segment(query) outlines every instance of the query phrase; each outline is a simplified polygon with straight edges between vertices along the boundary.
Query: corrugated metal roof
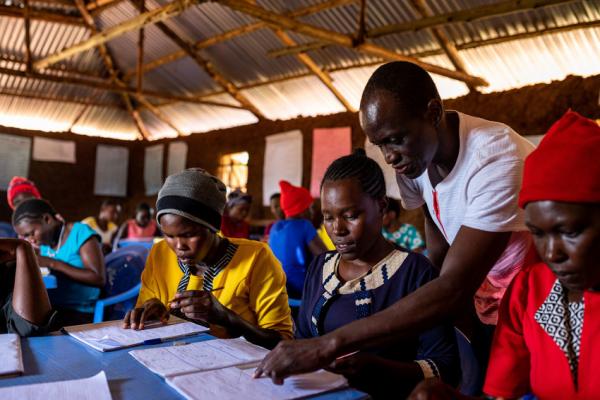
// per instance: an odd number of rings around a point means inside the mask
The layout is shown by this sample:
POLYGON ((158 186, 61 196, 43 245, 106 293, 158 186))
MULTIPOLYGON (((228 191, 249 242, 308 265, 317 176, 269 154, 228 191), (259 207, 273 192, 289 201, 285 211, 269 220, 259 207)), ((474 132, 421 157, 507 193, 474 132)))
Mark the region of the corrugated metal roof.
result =
MULTIPOLYGON (((281 81, 240 90, 267 118, 280 119, 325 114, 343 111, 342 105, 316 77, 305 76, 309 70, 293 55, 274 58, 267 56, 268 51, 284 47, 279 39, 267 27, 203 49, 200 54, 234 84, 242 87, 276 79, 281 81)), ((587 28, 537 37, 459 50, 469 73, 485 78, 490 83, 485 92, 509 89, 529 84, 564 78, 568 74, 591 75, 600 73, 600 28, 587 28)), ((129 113, 125 109, 19 98, 11 102, 6 95, 0 95, 0 102, 11 112, 0 114, 0 124, 18 124, 52 131, 69 129, 77 117, 81 115, 72 132, 132 139, 139 135, 129 113)), ((600 0, 580 0, 559 5, 470 21, 444 25, 442 29, 458 47, 486 40, 517 34, 600 20, 600 0)), ((364 85, 381 59, 338 46, 327 46, 307 52, 317 65, 329 71, 335 85, 354 107, 358 106, 364 85)), ((200 41, 257 21, 252 18, 224 7, 216 2, 202 2, 165 23, 181 37, 190 42, 200 41)), ((204 95, 223 90, 190 57, 184 57, 145 73, 143 89, 178 95, 204 95)), ((200 132, 257 122, 256 117, 247 111, 187 103, 167 103, 160 108, 183 133, 200 132)), ((79 85, 47 82, 36 79, 0 75, 0 92, 20 94, 26 97, 39 92, 49 97, 78 99, 122 106, 120 95, 79 85)), ((36 60, 89 38, 89 31, 82 26, 66 25, 33 20, 31 24, 32 52, 36 60)), ((438 54, 423 58, 426 62, 450 68, 451 64, 428 29, 401 32, 374 39, 375 43, 403 54, 438 54)), ((2 67, 24 70, 25 51, 23 19, 0 16, 0 63, 2 67)), ((408 2, 393 0, 370 0, 367 4, 367 29, 421 18, 408 2)), ((358 2, 300 18, 301 22, 352 35, 357 31, 358 2)), ((133 30, 107 43, 120 71, 124 73, 136 70, 138 32, 133 30)), ((56 69, 81 71, 85 74, 107 76, 97 50, 89 50, 59 63, 44 73, 67 74, 56 69)), ((155 61, 180 49, 154 25, 145 28, 145 62, 155 61)), ((96 21, 101 29, 112 27, 138 15, 139 11, 127 0, 96 15, 96 21)), ((425 0, 434 15, 495 3, 499 0, 425 0)), ((258 5, 279 12, 288 12, 323 2, 318 0, 257 0, 258 5)), ((152 138, 171 137, 175 131, 149 111, 141 108, 141 116, 152 138)), ((468 90, 464 83, 441 77, 433 76, 442 96, 448 98, 464 95, 468 90)), ((73 7, 35 1, 34 5, 55 12, 67 10, 72 13, 73 7)), ((314 42, 313 38, 288 31, 290 37, 299 44, 314 42)), ((165 5, 170 0, 146 0, 146 8, 153 9, 165 5)), ((208 99, 236 104, 231 96, 222 93, 208 99)))

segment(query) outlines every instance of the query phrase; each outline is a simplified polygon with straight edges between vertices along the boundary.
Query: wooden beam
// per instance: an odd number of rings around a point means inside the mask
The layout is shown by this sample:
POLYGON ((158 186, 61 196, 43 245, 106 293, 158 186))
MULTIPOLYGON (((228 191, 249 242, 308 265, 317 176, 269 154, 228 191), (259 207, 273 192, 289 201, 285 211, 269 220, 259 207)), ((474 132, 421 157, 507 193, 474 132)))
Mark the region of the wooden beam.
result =
MULTIPOLYGON (((139 93, 142 89, 143 81, 143 72, 142 74, 144 59, 144 42, 145 32, 144 28, 139 29, 138 42, 137 67, 137 89, 139 93)), ((143 13, 145 9, 145 0, 139 0, 139 9, 140 13, 143 13)))
POLYGON ((264 119, 264 115, 240 92, 232 82, 219 72, 217 68, 210 62, 201 57, 195 49, 193 44, 180 37, 179 35, 162 22, 156 23, 156 27, 183 50, 220 86, 237 101, 241 104, 243 108, 252 113, 259 119, 264 119))
POLYGON ((178 134, 179 137, 184 136, 184 134, 173 122, 170 118, 157 107, 151 103, 146 100, 143 96, 136 95, 136 97, 140 103, 160 120, 166 124, 178 134))
POLYGON ((358 27, 356 37, 356 43, 363 43, 365 38, 366 32, 366 27, 367 5, 367 0, 360 0, 360 9, 358 19, 358 27))
MULTIPOLYGON (((33 20, 37 20, 41 21, 82 26, 84 21, 81 18, 67 14, 53 11, 45 11, 33 8, 30 8, 29 13, 29 18, 33 20)), ((0 16, 18 18, 25 18, 26 11, 23 7, 0 5, 0 16)))
POLYGON ((28 72, 31 72, 33 69, 32 65, 33 61, 32 57, 31 46, 30 21, 31 23, 30 14, 30 8, 28 0, 24 0, 24 8, 25 12, 24 19, 24 30, 26 53, 26 68, 28 72))
MULTIPOLYGON (((356 110, 335 86, 329 74, 323 71, 314 61, 309 55, 301 53, 296 55, 296 58, 302 63, 315 75, 319 78, 319 79, 345 108, 348 111, 355 112, 356 110)), ((297 44, 288 34, 281 30, 275 30, 275 33, 284 45, 293 46, 297 44)))
POLYGON ((173 2, 135 17, 120 24, 98 33, 83 41, 57 53, 49 56, 34 63, 34 67, 37 71, 48 66, 105 43, 130 31, 142 28, 144 26, 162 21, 177 15, 184 11, 199 0, 174 0, 173 2))
POLYGON ((486 86, 487 82, 482 78, 473 76, 459 71, 455 71, 432 64, 423 62, 415 58, 403 55, 373 43, 367 42, 355 45, 354 41, 352 37, 338 32, 324 29, 311 25, 299 22, 292 18, 286 17, 257 6, 252 5, 242 0, 221 0, 220 3, 227 6, 232 9, 246 14, 280 28, 290 30, 344 47, 352 48, 360 52, 388 60, 412 62, 432 73, 458 80, 477 86, 486 86))
POLYGON ((87 97, 83 98, 79 98, 60 96, 55 96, 39 93, 29 93, 18 90, 13 90, 2 88, 4 89, 0 89, 0 95, 26 99, 31 100, 40 100, 75 104, 87 106, 92 106, 101 107, 123 109, 114 103, 102 102, 91 100, 87 97))
POLYGON ((267 52, 267 55, 270 57, 277 58, 285 56, 294 55, 300 53, 305 53, 309 51, 318 50, 332 45, 330 43, 321 41, 315 41, 293 46, 289 46, 283 47, 279 49, 274 49, 267 52))
POLYGON ((390 34, 435 27, 458 22, 469 22, 475 20, 537 8, 572 2, 576 0, 511 0, 481 6, 469 9, 443 14, 432 16, 409 22, 388 25, 383 27, 373 29, 368 32, 367 37, 374 38, 390 34))
POLYGON ((92 0, 86 4, 86 8, 93 16, 98 14, 105 10, 115 6, 122 2, 124 0, 92 0))
MULTIPOLYGON (((459 54, 455 46, 445 33, 442 28, 437 26, 431 28, 431 32, 441 48, 457 71, 468 73, 466 66, 462 58, 459 54)), ((413 7, 421 16, 421 18, 426 18, 434 16, 424 0, 410 0, 410 2, 413 7)), ((472 84, 468 84, 470 91, 477 91, 476 87, 472 84)))
MULTIPOLYGON (((69 76, 60 76, 35 72, 31 73, 24 71, 7 68, 0 68, 0 74, 24 78, 30 78, 50 82, 68 84, 103 90, 111 92, 120 93, 136 94, 137 90, 128 86, 122 87, 105 81, 80 78, 69 76)), ((204 100, 197 97, 183 96, 174 95, 148 90, 143 90, 140 94, 144 96, 159 99, 196 104, 222 107, 240 110, 242 107, 225 103, 204 100)))
MULTIPOLYGON (((242 26, 202 40, 198 41, 194 44, 194 49, 199 50, 204 49, 245 34, 250 33, 268 27, 266 23, 262 22, 257 22, 242 26)), ((333 8, 355 3, 358 0, 329 0, 321 3, 295 10, 285 14, 291 17, 296 18, 314 14, 320 12, 333 8)), ((152 61, 144 65, 143 71, 148 72, 161 66, 170 63, 187 56, 187 53, 182 49, 152 61)), ((136 75, 136 70, 132 69, 125 74, 124 81, 129 81, 132 77, 136 75)))
MULTIPOLYGON (((66 65, 62 64, 57 64, 59 65, 51 66, 45 70, 55 73, 68 74, 72 76, 87 78, 93 77, 96 78, 103 78, 103 75, 98 71, 87 71, 71 68, 66 65)), ((26 69, 27 65, 26 59, 18 59, 11 55, 8 56, 4 55, 0 55, 0 61, 8 62, 16 65, 25 69, 26 69)))

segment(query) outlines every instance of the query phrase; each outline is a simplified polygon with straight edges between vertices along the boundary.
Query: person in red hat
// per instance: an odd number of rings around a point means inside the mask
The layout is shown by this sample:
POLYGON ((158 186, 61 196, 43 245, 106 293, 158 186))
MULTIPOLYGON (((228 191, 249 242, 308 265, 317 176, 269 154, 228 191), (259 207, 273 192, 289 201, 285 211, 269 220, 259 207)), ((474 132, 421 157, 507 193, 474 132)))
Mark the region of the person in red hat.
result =
POLYGON ((290 298, 301 298, 306 273, 306 268, 310 263, 313 257, 325 252, 326 248, 309 219, 310 215, 309 209, 314 200, 307 189, 295 186, 286 181, 279 181, 281 195, 280 200, 281 208, 286 218, 275 223, 270 232, 269 245, 281 263, 286 274, 288 294, 290 298))
POLYGON ((35 184, 31 181, 23 177, 15 176, 11 179, 7 191, 7 200, 10 207, 13 211, 22 201, 31 198, 41 199, 41 195, 38 189, 35 184))
MULTIPOLYGON (((484 388, 484 392, 491 397, 518 398, 530 392, 539 399, 596 399, 600 398, 600 296, 600 163, 600 126, 570 110, 551 127, 538 147, 526 160, 519 204, 525 211, 526 224, 533 235, 535 246, 542 261, 520 272, 513 281, 501 306, 484 388)), ((413 399, 432 399, 457 398, 456 393, 437 382, 423 382, 420 388, 413 393, 413 399)))

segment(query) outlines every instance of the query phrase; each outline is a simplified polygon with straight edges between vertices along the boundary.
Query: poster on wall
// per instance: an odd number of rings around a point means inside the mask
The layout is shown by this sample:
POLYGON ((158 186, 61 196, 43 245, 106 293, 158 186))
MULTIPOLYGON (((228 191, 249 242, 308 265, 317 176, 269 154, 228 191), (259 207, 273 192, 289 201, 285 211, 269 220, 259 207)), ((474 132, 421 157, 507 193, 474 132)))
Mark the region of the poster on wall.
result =
POLYGON ((94 194, 100 196, 112 196, 125 197, 127 193, 128 164, 129 158, 129 149, 125 147, 120 146, 98 145, 96 153, 96 162, 94 188, 94 194))
POLYGON ((9 183, 13 176, 17 176, 28 177, 31 152, 31 138, 11 135, 0 134, 0 189, 7 190, 9 183))
POLYGON ((266 143, 263 174, 263 205, 268 207, 270 195, 279 192, 279 180, 288 180, 291 184, 299 186, 302 184, 302 175, 303 163, 302 159, 303 151, 303 139, 301 131, 296 130, 269 136, 266 139, 266 143))
POLYGON ((347 155, 351 153, 351 127, 339 127, 337 128, 318 128, 313 130, 312 166, 311 167, 311 185, 310 189, 312 197, 316 198, 320 198, 320 184, 326 170, 331 163, 338 158, 347 155))
POLYGON ((74 141, 50 139, 42 137, 34 137, 33 142, 33 160, 38 161, 57 162, 72 163, 76 163, 76 144, 74 141))
POLYGON ((379 148, 371 143, 367 138, 365 141, 365 149, 367 156, 375 160, 382 169, 384 173, 388 197, 396 199, 400 199, 400 195, 398 187, 396 180, 396 174, 393 168, 385 162, 383 154, 379 148))
POLYGON ((163 162, 164 144, 154 145, 155 146, 146 147, 145 151, 144 168, 144 173, 145 193, 149 196, 156 195, 159 191, 162 185, 163 173, 163 162))
POLYGON ((169 144, 168 150, 168 154, 167 175, 171 175, 182 171, 186 168, 187 162, 188 144, 182 141, 176 141, 169 144))

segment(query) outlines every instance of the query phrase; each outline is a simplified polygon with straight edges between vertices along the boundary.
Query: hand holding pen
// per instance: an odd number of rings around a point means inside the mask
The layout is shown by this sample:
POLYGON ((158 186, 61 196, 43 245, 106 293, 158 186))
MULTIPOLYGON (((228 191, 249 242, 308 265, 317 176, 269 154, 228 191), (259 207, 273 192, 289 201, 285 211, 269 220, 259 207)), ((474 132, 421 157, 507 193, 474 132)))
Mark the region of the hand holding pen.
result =
POLYGON ((213 293, 224 288, 216 288, 211 291, 199 290, 190 290, 176 293, 175 297, 169 303, 170 310, 178 310, 188 319, 200 321, 204 323, 227 326, 231 312, 225 307, 214 297, 213 293))

